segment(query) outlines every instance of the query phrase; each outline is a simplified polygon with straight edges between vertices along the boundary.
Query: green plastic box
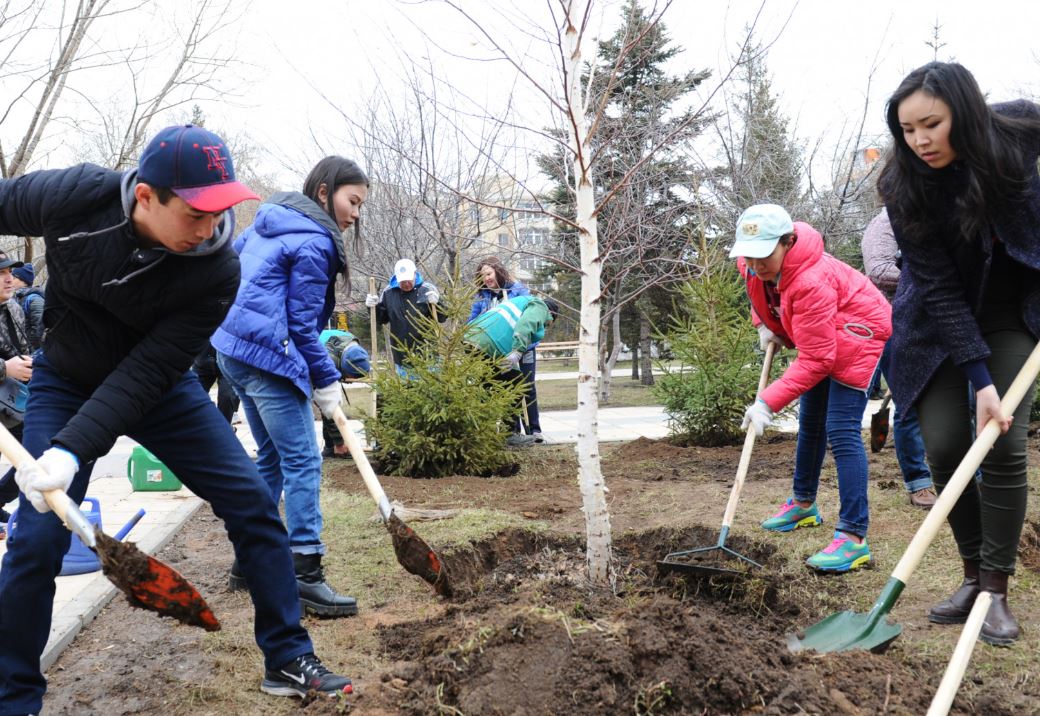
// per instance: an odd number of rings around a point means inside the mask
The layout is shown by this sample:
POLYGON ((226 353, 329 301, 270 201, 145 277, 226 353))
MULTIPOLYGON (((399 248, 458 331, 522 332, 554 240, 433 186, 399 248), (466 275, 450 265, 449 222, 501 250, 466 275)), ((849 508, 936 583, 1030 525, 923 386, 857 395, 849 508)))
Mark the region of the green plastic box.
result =
POLYGON ((128 461, 128 476, 134 491, 177 491, 183 486, 180 480, 153 454, 142 446, 135 446, 128 461))

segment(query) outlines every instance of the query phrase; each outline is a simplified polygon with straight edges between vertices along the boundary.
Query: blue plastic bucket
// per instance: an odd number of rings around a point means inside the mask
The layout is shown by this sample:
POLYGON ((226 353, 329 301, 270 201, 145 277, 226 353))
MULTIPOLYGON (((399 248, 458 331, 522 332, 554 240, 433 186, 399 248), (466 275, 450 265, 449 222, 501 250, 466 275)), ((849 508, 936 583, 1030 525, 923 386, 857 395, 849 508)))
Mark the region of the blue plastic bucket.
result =
MULTIPOLYGON (((62 566, 59 576, 82 574, 101 570, 101 564, 96 554, 84 544, 76 534, 72 534, 70 546, 63 559, 62 566)), ((99 499, 90 497, 85 497, 80 507, 81 511, 91 524, 96 527, 101 528, 102 522, 99 499), (89 503, 89 509, 83 509, 89 503)), ((8 539, 12 541, 17 540, 17 524, 18 508, 12 514, 8 523, 8 539)))

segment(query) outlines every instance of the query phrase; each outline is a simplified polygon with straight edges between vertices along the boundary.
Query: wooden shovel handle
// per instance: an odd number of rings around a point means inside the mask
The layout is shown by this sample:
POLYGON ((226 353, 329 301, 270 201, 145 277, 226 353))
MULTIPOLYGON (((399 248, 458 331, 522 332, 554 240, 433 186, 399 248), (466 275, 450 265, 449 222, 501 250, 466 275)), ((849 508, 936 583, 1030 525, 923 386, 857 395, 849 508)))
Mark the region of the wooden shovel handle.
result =
MULTIPOLYGON (((753 447, 756 436, 755 427, 749 425, 740 457, 735 480, 729 498, 722 522, 723 528, 727 528, 731 526, 744 482, 748 471, 753 447)), ((776 343, 770 341, 767 346, 756 394, 760 395, 768 383, 772 361, 775 353, 776 343)))
POLYGON ((333 418, 350 452, 370 494, 377 504, 381 515, 384 521, 388 520, 392 511, 389 501, 357 437, 347 424, 347 419, 340 407, 336 407, 333 418))
MULTIPOLYGON (((905 585, 965 488, 973 478, 984 458, 1000 435, 999 423, 991 418, 967 452, 922 523, 892 574, 905 585)), ((1013 414, 1040 372, 1040 343, 1031 353, 1001 401, 1001 410, 1006 415, 1013 414)))
MULTIPOLYGON (((378 359, 376 306, 370 307, 370 330, 371 340, 370 371, 374 373, 378 359)), ((369 412, 371 417, 375 419, 377 412, 377 395, 374 380, 373 382, 371 374, 369 377, 370 395, 370 405, 369 412)), ((376 277, 369 277, 369 294, 375 294, 377 289, 376 277)))
MULTIPOLYGON (((44 499, 66 527, 78 535, 89 546, 94 546, 95 540, 92 526, 64 491, 56 489, 42 492, 44 499)), ((16 469, 24 465, 34 465, 35 461, 29 453, 5 426, 0 425, 0 453, 9 460, 16 469)))
POLYGON ((987 613, 992 599, 990 592, 980 591, 961 633, 944 675, 927 712, 927 716, 946 716, 949 712, 962 680, 987 613))

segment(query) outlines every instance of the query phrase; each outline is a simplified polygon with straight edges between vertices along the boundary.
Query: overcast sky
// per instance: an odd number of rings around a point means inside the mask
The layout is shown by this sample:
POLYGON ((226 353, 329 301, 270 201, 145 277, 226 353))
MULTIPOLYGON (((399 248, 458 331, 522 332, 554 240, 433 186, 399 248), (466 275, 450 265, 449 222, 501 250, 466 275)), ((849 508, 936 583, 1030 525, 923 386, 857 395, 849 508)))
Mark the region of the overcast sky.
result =
MULTIPOLYGON (((881 133, 884 100, 908 71, 932 59, 933 51, 927 44, 937 20, 940 26, 940 59, 955 59, 969 68, 992 99, 1007 99, 1038 91, 1040 2, 945 0, 920 1, 894 0, 767 0, 758 25, 758 37, 771 45, 767 61, 783 106, 804 143, 836 141, 844 124, 860 116, 873 66, 868 127, 881 133)), ((387 0, 310 0, 288 13, 284 1, 256 0, 241 27, 240 54, 250 64, 251 90, 240 106, 226 108, 226 122, 242 126, 272 150, 292 158, 311 145, 310 134, 337 139, 342 122, 315 93, 316 86, 346 112, 359 112, 372 88, 399 83, 404 58, 431 56, 451 81, 472 97, 486 97, 491 106, 510 84, 512 73, 500 64, 466 60, 486 55, 486 41, 455 12, 435 1, 410 3, 387 0), (441 47, 432 48, 423 31, 441 47)), ((672 40, 685 50, 674 69, 711 68, 718 76, 761 4, 755 0, 711 1, 675 0, 664 19, 672 40)), ((493 18, 492 8, 538 20, 546 5, 538 0, 464 0, 464 5, 493 18)), ((602 2, 592 26, 606 37, 616 24, 620 2, 602 2)), ((535 45, 503 21, 490 21, 489 30, 523 48, 535 45)), ((544 102, 527 105, 532 117, 545 116, 544 102)), ((529 60, 539 72, 535 49, 529 60)))

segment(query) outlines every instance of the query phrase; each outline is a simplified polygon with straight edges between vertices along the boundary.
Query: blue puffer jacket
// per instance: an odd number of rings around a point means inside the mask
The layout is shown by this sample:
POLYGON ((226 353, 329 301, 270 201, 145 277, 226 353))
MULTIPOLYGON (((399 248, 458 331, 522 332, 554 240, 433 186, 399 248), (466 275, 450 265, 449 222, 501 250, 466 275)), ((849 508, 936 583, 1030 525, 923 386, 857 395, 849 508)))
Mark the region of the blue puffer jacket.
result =
POLYGON ((346 264, 341 232, 322 207, 300 192, 279 192, 259 207, 254 223, 234 242, 240 256, 242 276, 235 303, 210 341, 218 351, 256 368, 287 378, 308 397, 313 386, 324 387, 340 379, 339 371, 319 339, 320 330, 328 321, 334 306, 335 275, 346 264))
MULTIPOLYGON (((486 287, 478 290, 468 321, 471 321, 481 314, 489 310, 493 307, 495 299, 502 300, 502 289, 491 289, 486 287)), ((530 295, 530 290, 526 285, 519 281, 514 281, 505 287, 506 291, 505 299, 516 298, 514 297, 530 295)))

